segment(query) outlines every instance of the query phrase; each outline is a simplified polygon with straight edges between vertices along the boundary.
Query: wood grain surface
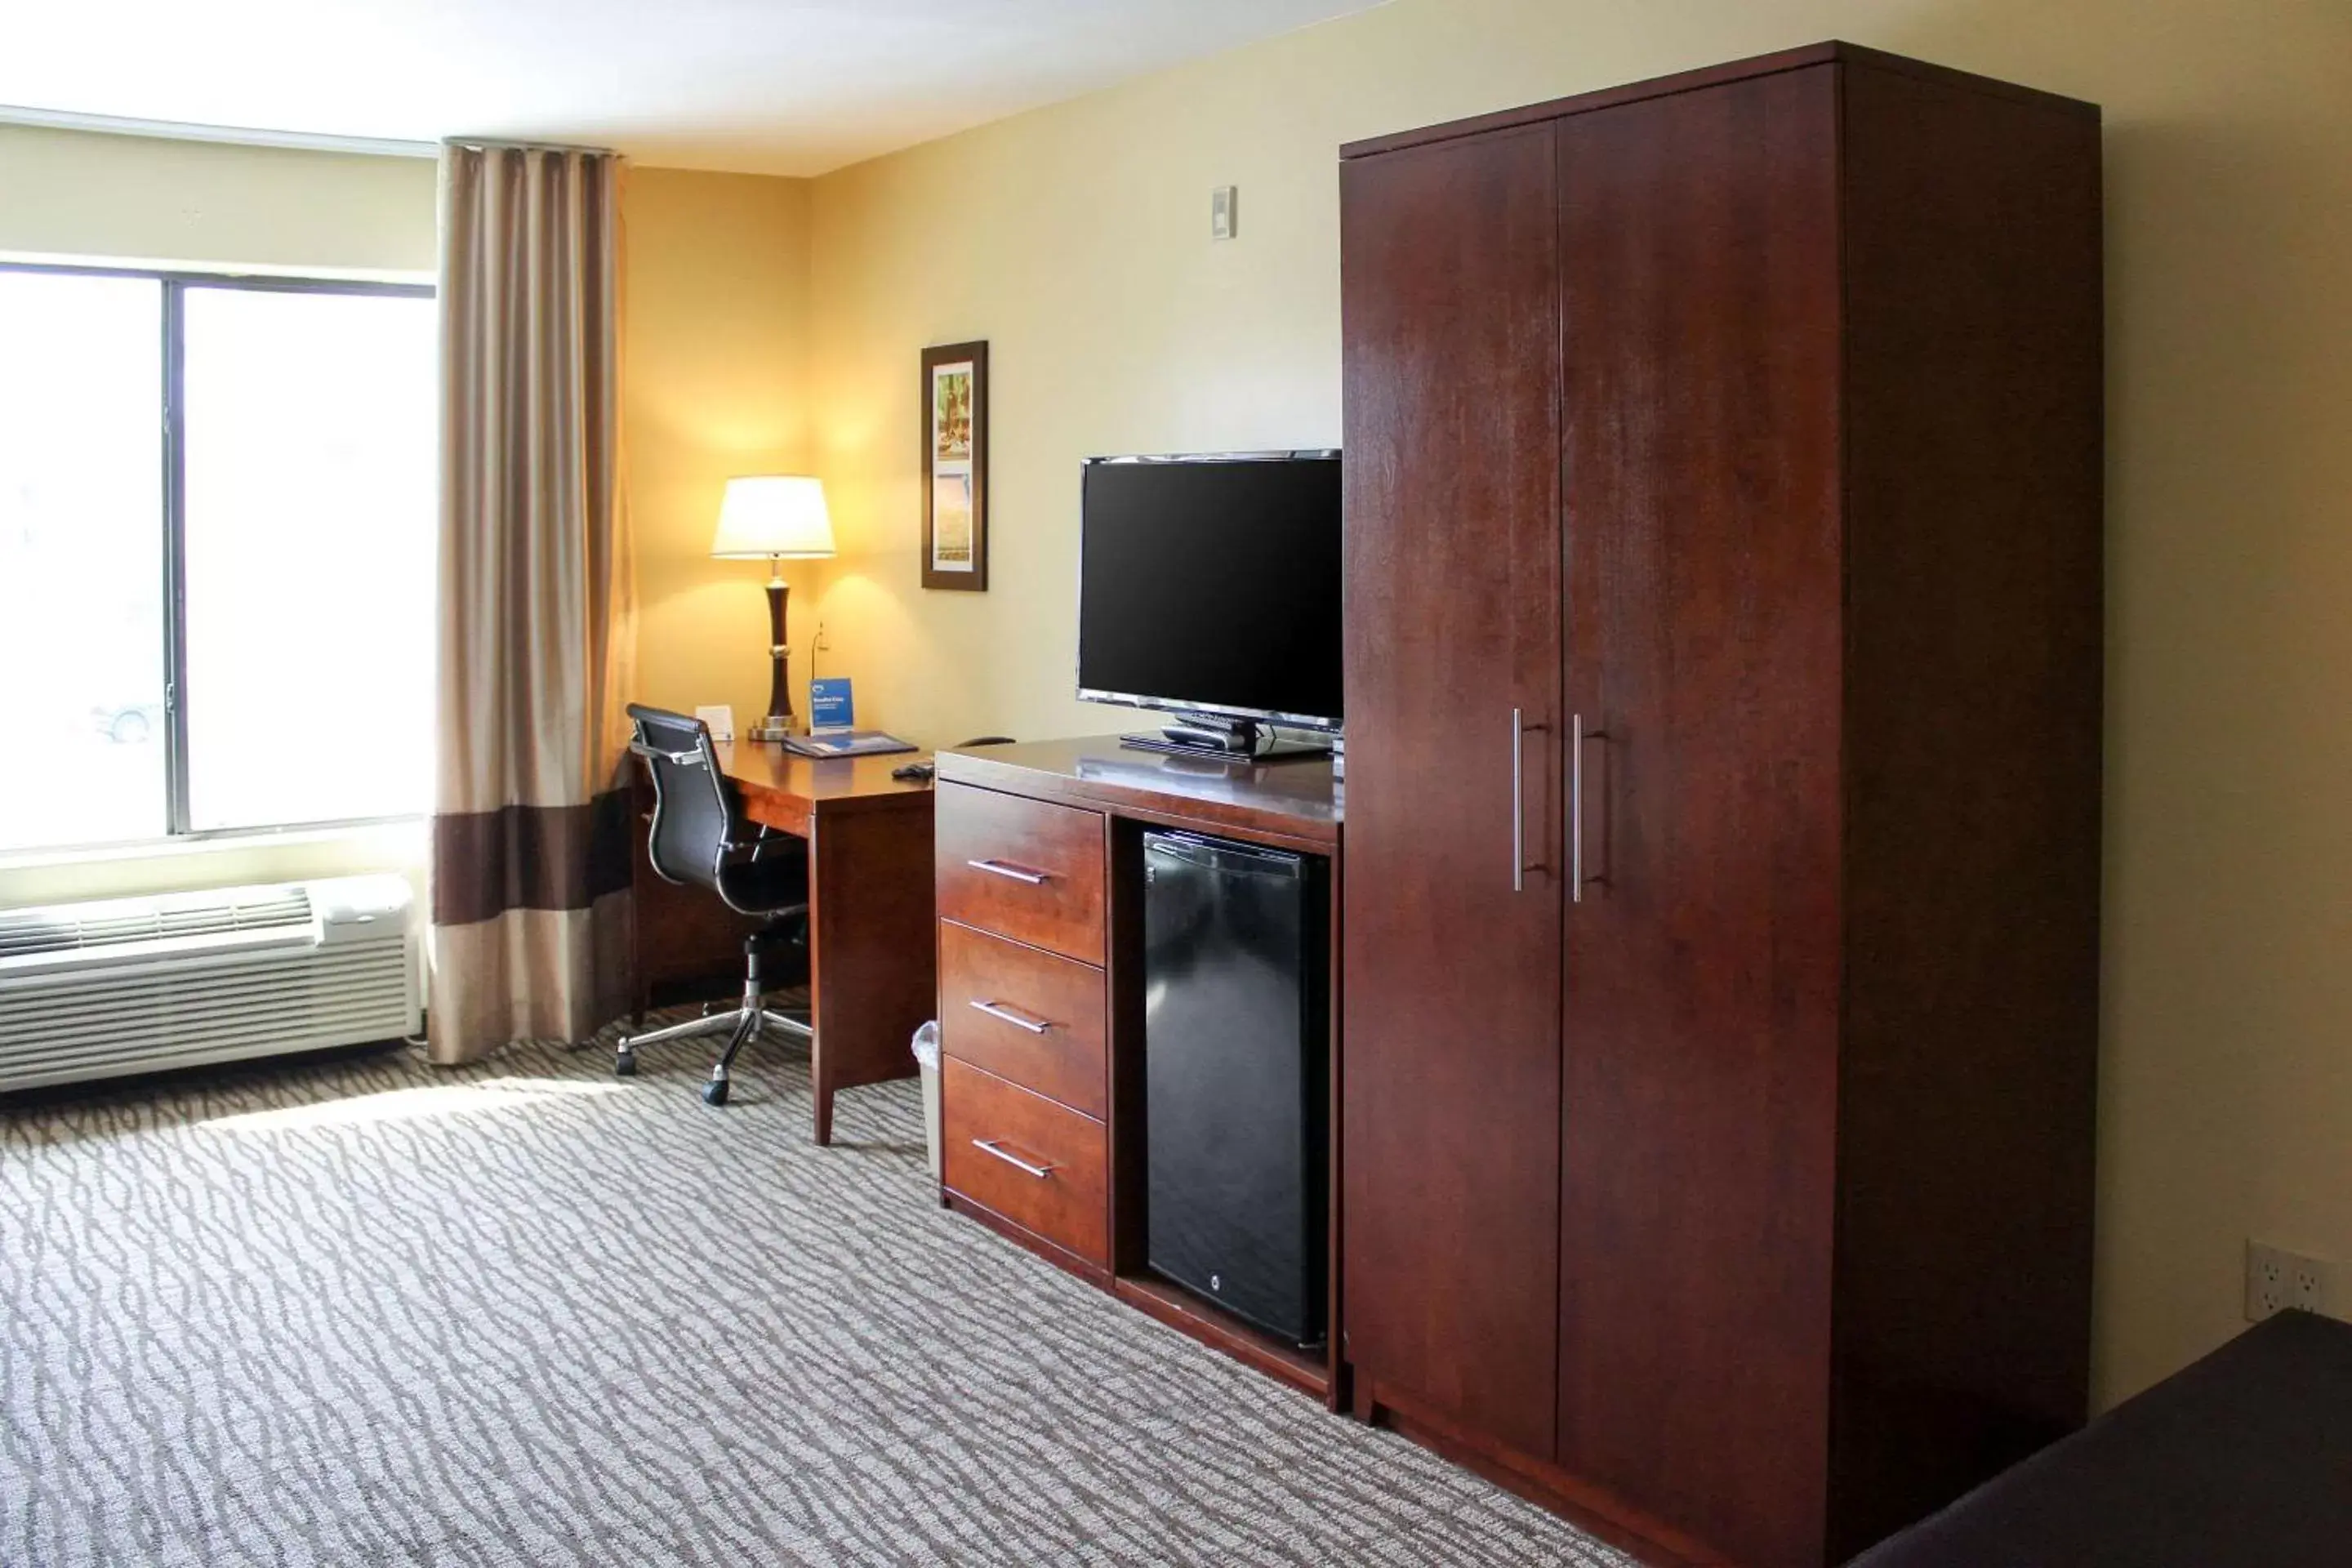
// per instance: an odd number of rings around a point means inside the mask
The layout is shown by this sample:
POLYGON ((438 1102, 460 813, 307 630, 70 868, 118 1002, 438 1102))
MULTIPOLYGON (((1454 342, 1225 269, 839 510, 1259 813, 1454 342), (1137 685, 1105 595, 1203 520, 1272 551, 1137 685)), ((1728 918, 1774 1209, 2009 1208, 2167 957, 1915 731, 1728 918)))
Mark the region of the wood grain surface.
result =
POLYGON ((1540 127, 1343 164, 1343 337, 1348 715, 1343 1244, 1349 1362, 1532 1452, 1550 1453, 1556 1384, 1560 973, 1557 736, 1559 674, 1556 373, 1559 286, 1551 129, 1540 127))

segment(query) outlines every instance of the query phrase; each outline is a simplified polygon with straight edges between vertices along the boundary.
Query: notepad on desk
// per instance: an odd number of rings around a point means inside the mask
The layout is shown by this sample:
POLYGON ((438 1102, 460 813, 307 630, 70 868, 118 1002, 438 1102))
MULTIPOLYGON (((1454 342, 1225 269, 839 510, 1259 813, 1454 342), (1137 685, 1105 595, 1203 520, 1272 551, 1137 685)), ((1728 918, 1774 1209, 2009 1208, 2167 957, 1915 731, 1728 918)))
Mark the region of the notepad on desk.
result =
POLYGON ((850 731, 791 737, 782 742, 786 750, 802 756, 819 760, 916 752, 918 746, 879 731, 850 731))

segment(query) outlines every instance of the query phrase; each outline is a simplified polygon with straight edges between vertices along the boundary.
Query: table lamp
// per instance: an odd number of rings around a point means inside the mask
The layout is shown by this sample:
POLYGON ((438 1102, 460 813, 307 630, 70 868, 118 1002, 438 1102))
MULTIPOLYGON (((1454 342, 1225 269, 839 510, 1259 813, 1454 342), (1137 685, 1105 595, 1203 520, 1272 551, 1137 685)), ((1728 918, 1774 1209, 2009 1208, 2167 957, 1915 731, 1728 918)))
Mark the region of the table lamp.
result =
POLYGON ((781 571, 782 559, 829 558, 835 551, 821 481, 812 476, 768 476, 737 477, 727 481, 710 554, 720 560, 768 559, 772 574, 767 585, 771 624, 772 691, 766 721, 748 731, 751 740, 782 740, 792 732, 793 716, 788 680, 787 606, 789 590, 781 571))

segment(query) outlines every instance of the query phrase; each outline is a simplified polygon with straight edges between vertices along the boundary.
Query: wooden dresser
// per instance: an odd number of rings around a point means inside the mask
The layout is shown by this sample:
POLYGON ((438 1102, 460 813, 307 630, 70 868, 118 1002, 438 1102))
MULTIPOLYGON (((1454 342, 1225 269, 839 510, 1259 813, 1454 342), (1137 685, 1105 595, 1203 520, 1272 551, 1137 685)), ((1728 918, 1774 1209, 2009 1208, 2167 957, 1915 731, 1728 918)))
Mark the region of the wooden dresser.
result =
MULTIPOLYGON (((1169 826, 1327 858, 1336 944, 1341 812, 1328 763, 1308 760, 1260 764, 1154 754, 1106 738, 1019 744, 939 754, 935 845, 942 1065, 943 1202, 1159 1318, 1339 1407, 1346 1397, 1333 1331, 1328 1353, 1301 1352, 1147 1273, 1144 1261, 1142 1137, 1141 838, 1148 826, 1169 826)), ((1326 1322, 1340 1324, 1336 1258, 1326 1322)), ((1329 1191, 1336 1195, 1339 1146, 1334 1115, 1329 1191)), ((1330 1083, 1338 1094, 1335 1021, 1330 1083)))

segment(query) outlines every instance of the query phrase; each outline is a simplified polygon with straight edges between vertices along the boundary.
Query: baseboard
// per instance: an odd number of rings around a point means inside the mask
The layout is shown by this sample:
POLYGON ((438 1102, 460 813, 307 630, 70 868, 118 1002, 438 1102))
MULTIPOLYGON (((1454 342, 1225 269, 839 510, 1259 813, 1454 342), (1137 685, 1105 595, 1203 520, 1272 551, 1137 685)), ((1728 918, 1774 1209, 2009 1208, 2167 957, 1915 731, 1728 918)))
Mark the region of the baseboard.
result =
POLYGON ((1381 1383, 1357 1369, 1357 1410, 1361 1415, 1562 1518, 1592 1537, 1630 1554, 1650 1568, 1737 1568, 1730 1559, 1549 1463, 1470 1431, 1410 1394, 1381 1383))

